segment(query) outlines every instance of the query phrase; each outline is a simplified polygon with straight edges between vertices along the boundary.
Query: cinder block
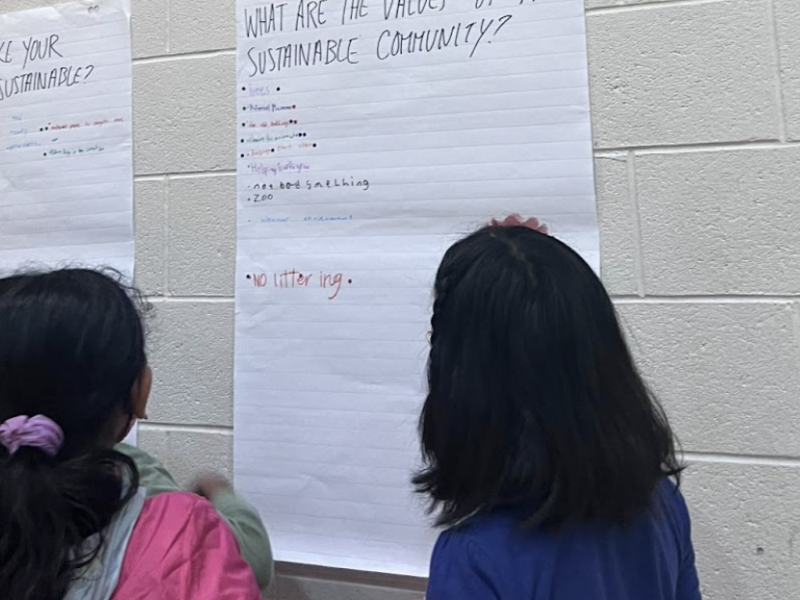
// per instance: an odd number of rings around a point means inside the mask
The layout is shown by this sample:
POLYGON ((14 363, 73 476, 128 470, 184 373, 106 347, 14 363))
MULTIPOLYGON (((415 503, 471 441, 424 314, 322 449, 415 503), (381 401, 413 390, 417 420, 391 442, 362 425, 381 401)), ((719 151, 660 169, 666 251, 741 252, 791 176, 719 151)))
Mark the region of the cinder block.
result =
POLYGON ((137 181, 134 186, 136 251, 135 256, 135 284, 146 295, 156 296, 164 294, 166 237, 166 185, 164 180, 137 181))
POLYGON ((235 87, 235 57, 231 55, 205 56, 134 65, 134 116, 136 125, 134 131, 135 168, 138 174, 201 172, 235 168, 236 120, 235 87))
POLYGON ((232 296, 235 262, 236 230, 236 180, 234 175, 172 179, 169 184, 169 239, 168 266, 170 295, 186 296, 223 295, 232 296))
POLYGON ((599 147, 623 147, 777 139, 779 130, 775 89, 775 62, 766 2, 762 0, 729 0, 711 3, 665 4, 648 10, 590 13, 587 19, 595 145, 599 147))
POLYGON ((181 486, 188 487, 196 477, 206 473, 219 473, 230 479, 232 475, 232 435, 228 433, 217 433, 180 430, 142 424, 139 429, 138 443, 141 448, 161 461, 181 486))
POLYGON ((800 186, 800 148, 647 155, 636 158, 637 190, 641 224, 646 290, 647 294, 794 294, 800 292, 800 236, 796 227, 800 219, 800 203, 797 199, 800 186))
POLYGON ((150 419, 157 423, 175 424, 232 425, 233 351, 233 326, 234 302, 172 302, 168 301, 156 302, 150 342, 150 360, 154 373, 154 387, 149 412, 150 419))
POLYGON ((624 295, 632 295, 637 293, 636 255, 639 251, 635 230, 635 222, 636 216, 629 192, 628 165, 625 153, 612 157, 596 157, 595 164, 598 216, 600 229, 601 253, 602 260, 601 271, 604 284, 611 294, 624 295))
POLYGON ((236 0, 170 0, 170 52, 176 54, 222 49, 234 49, 236 44, 236 16, 235 12, 236 0))
POLYGON ((166 54, 168 46, 168 13, 167 9, 169 0, 132 0, 132 49, 134 58, 141 58, 155 56, 160 56, 166 54))
POLYGON ((800 588, 800 571, 797 567, 800 556, 800 468, 746 464, 695 464, 685 473, 684 488, 693 521, 693 535, 704 600, 796 599, 800 588))
POLYGON ((781 76, 788 137, 793 140, 800 140, 800 3, 795 0, 773 0, 778 34, 778 42, 781 70, 781 76))
POLYGON ((634 353, 645 376, 664 406, 685 451, 784 456, 800 456, 800 437, 796 434, 800 419, 800 370, 798 366, 798 342, 793 331, 793 312, 791 303, 642 303, 634 301, 617 304, 617 308, 634 353))

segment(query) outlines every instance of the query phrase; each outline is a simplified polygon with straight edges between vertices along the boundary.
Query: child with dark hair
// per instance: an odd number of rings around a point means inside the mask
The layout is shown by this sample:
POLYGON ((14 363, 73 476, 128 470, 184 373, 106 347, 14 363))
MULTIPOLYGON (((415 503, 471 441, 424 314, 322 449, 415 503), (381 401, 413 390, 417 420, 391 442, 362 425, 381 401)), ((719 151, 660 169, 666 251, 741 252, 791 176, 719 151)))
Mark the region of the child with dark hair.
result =
POLYGON ((453 245, 444 256, 436 276, 428 375, 429 391, 419 424, 426 467, 413 479, 418 491, 429 497, 439 525, 446 528, 436 544, 431 563, 428 600, 700 600, 688 510, 677 485, 682 468, 676 456, 673 434, 662 410, 637 371, 621 331, 612 302, 598 277, 576 252, 544 232, 538 221, 515 217, 487 226, 453 245))
POLYGON ((189 493, 164 493, 147 499, 134 461, 113 448, 126 436, 136 419, 144 416, 153 378, 145 355, 145 334, 136 294, 119 282, 119 277, 91 270, 65 269, 46 273, 18 275, 0 280, 0 587, 3 597, 18 600, 134 600, 166 597, 177 600, 260 600, 260 595, 251 568, 244 562, 232 532, 207 500, 189 493))

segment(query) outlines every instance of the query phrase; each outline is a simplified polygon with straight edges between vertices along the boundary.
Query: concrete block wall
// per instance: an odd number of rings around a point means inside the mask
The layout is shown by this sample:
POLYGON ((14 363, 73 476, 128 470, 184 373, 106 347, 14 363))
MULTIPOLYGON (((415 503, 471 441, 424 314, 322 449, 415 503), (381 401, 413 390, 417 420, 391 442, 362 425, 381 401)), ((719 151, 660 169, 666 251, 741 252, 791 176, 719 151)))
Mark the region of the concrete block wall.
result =
POLYGON ((685 476, 685 491, 692 511, 698 564, 706 600, 788 600, 800 597, 800 488, 800 232, 795 225, 800 217, 800 4, 797 0, 586 0, 604 281, 613 295, 641 366, 670 415, 691 466, 685 476))
MULTIPOLYGON (((693 513, 698 558, 706 600, 792 600, 800 595, 800 181, 800 0, 586 0, 604 281, 614 295, 637 357, 673 420, 691 466, 684 484, 693 513)), ((230 473, 232 429, 233 279, 235 236, 235 0, 133 0, 134 87, 137 261, 138 284, 149 294, 158 313, 151 324, 151 358, 157 378, 149 421, 140 428, 141 446, 157 455, 186 483, 199 471, 211 468, 230 473)), ((410 600, 424 588, 421 581, 283 565, 273 597, 280 600, 410 600)), ((1 0, 0 12, 56 3, 52 0, 1 0)))

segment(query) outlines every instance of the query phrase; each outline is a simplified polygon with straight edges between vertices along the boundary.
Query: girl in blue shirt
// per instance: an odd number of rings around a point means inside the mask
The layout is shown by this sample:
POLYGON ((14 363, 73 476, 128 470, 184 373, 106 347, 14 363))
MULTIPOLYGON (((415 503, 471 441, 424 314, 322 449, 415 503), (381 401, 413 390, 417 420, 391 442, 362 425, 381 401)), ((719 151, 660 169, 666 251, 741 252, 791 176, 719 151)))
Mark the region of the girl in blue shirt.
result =
POLYGON ((429 390, 420 423, 425 468, 413 479, 418 491, 428 496, 438 524, 444 528, 433 553, 427 600, 701 600, 687 508, 678 486, 682 467, 676 457, 674 438, 664 413, 637 371, 619 326, 613 304, 598 277, 576 252, 538 229, 538 221, 513 219, 487 226, 453 245, 446 253, 436 276, 428 376, 429 390))

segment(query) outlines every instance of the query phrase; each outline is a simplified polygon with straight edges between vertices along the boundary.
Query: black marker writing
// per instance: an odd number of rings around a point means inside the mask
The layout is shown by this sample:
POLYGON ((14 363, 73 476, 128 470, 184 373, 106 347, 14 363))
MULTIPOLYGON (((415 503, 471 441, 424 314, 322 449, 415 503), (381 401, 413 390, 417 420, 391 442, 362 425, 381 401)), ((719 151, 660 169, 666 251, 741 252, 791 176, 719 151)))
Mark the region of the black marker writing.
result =
POLYGON ((493 34, 493 36, 497 36, 502 28, 512 19, 512 15, 504 15, 498 19, 498 25, 493 34))
POLYGON ((295 31, 306 29, 317 29, 327 23, 324 13, 324 6, 327 0, 300 0, 295 21, 295 31))
POLYGON ((29 62, 34 62, 38 60, 46 60, 50 58, 54 55, 63 59, 63 55, 56 49, 56 45, 60 38, 57 34, 53 34, 43 39, 36 39, 32 37, 27 40, 22 42, 25 53, 25 57, 22 69, 26 68, 29 62))
POLYGON ((0 102, 13 96, 25 93, 64 87, 68 88, 85 82, 94 70, 94 66, 82 67, 65 66, 46 71, 29 72, 7 79, 0 79, 0 102))
POLYGON ((267 7, 258 7, 253 10, 244 9, 244 17, 246 33, 247 38, 259 38, 276 31, 283 31, 284 9, 287 5, 287 3, 276 4, 272 3, 267 7))
POLYGON ((346 24, 347 22, 357 20, 368 16, 367 7, 365 4, 365 0, 345 0, 343 4, 341 24, 346 24))
POLYGON ((397 19, 422 15, 428 12, 442 12, 446 6, 446 0, 383 0, 384 8, 384 20, 397 19))
POLYGON ((252 47, 247 54, 251 69, 249 74, 250 78, 269 73, 289 69, 295 67, 305 67, 338 63, 358 64, 356 48, 357 38, 346 39, 337 39, 317 40, 312 42, 287 44, 260 50, 252 47))
POLYGON ((416 53, 428 53, 442 50, 452 47, 466 46, 471 47, 470 57, 472 57, 490 32, 494 37, 511 19, 512 15, 506 15, 497 20, 484 18, 479 21, 464 23, 459 23, 450 27, 445 27, 412 31, 386 30, 379 35, 376 51, 379 60, 387 60, 393 57, 416 53))
MULTIPOLYGON (((412 18, 437 15, 453 5, 444 0, 341 0, 341 20, 335 24, 346 25, 369 16, 369 2, 380 2, 384 21, 397 21, 398 25, 384 30, 378 35, 377 42, 367 42, 362 35, 349 38, 323 38, 307 42, 279 43, 266 47, 252 46, 247 53, 250 78, 299 67, 308 67, 338 64, 359 64, 358 44, 375 43, 374 52, 380 62, 413 53, 429 53, 458 48, 469 49, 469 58, 473 57, 482 45, 491 44, 513 17, 510 13, 500 17, 483 17, 465 18, 445 26, 425 27, 425 19, 413 19, 419 27, 411 30, 398 24, 412 18)), ((272 33, 285 32, 284 23, 288 2, 273 2, 257 8, 243 9, 247 38, 259 38, 272 33)), ((295 31, 321 30, 329 21, 325 10, 329 7, 329 0, 299 0, 295 10, 292 4, 295 31)), ((472 0, 474 10, 493 8, 502 3, 494 0, 472 0)), ((518 0, 520 5, 533 3, 537 0, 518 0)))
POLYGON ((5 64, 10 64, 12 61, 11 53, 12 41, 0 41, 0 63, 5 64))

